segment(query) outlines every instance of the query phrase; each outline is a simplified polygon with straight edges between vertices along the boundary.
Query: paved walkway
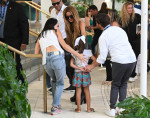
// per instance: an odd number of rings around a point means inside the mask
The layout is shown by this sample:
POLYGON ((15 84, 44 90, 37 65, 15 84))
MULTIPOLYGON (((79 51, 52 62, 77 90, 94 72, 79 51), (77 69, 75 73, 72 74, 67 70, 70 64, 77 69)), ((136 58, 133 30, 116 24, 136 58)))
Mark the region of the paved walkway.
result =
MULTIPOLYGON (((70 96, 71 98, 74 94, 74 92, 63 92, 61 101, 62 109, 62 113, 57 115, 51 116, 50 114, 50 110, 52 101, 52 97, 51 93, 48 93, 48 111, 47 113, 43 113, 43 85, 42 76, 40 81, 36 80, 33 82, 29 84, 29 90, 27 96, 29 100, 30 105, 31 103, 32 114, 31 118, 52 118, 50 117, 58 118, 84 118, 82 117, 89 118, 110 118, 104 114, 105 109, 109 109, 109 102, 110 86, 106 85, 101 85, 101 82, 105 80, 106 77, 105 72, 105 68, 96 67, 91 73, 92 81, 92 85, 90 86, 91 100, 91 107, 93 107, 94 108, 96 112, 92 113, 87 113, 86 110, 86 104, 83 104, 81 107, 82 110, 81 113, 75 113, 74 110, 76 107, 76 105, 74 103, 70 102, 70 96)), ((128 83, 128 96, 133 96, 133 93, 139 94, 140 92, 139 87, 140 79, 139 79, 132 83, 128 83)), ((69 82, 67 76, 65 79, 65 84, 64 88, 68 87, 69 86, 69 82)), ((148 78, 150 78, 149 76, 149 72, 148 74, 148 78)), ((148 84, 150 84, 150 81, 148 81, 148 84)), ((148 87, 148 90, 150 90, 150 87, 148 87)), ((150 93, 148 93, 148 96, 150 96, 150 93)))

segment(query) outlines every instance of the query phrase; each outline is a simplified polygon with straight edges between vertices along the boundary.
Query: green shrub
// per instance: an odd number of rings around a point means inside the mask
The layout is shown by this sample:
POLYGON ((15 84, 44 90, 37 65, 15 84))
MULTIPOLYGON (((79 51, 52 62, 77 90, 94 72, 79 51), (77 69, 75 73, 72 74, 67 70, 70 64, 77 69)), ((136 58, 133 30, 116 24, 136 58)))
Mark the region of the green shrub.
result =
POLYGON ((86 13, 86 9, 88 9, 86 7, 80 4, 75 4, 74 6, 77 10, 79 14, 80 19, 81 18, 84 18, 86 13))
POLYGON ((150 118, 150 100, 147 98, 143 96, 141 97, 137 96, 139 95, 134 95, 134 97, 129 97, 127 98, 123 101, 117 104, 116 107, 122 108, 126 110, 122 112, 121 115, 120 115, 115 118, 150 118))
MULTIPOLYGON (((8 51, 7 47, 4 47, 0 45, 0 118, 30 118, 31 114, 31 111, 30 106, 26 97, 26 94, 28 90, 28 82, 25 80, 25 83, 22 85, 21 81, 19 81, 16 79, 17 73, 16 68, 16 64, 13 57, 11 52, 9 51, 8 51)), ((27 78, 25 76, 22 71, 24 78, 27 78)))

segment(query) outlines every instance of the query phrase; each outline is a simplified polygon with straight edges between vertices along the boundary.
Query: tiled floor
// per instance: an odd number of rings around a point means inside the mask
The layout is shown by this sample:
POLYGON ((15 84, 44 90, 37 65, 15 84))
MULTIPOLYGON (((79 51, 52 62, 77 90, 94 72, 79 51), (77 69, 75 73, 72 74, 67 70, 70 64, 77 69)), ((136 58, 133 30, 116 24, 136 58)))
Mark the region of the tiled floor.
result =
MULTIPOLYGON (((84 118, 82 117, 89 118, 110 118, 104 114, 105 109, 109 109, 109 102, 110 86, 106 85, 101 85, 101 82, 105 80, 106 76, 105 74, 105 70, 106 69, 97 67, 91 73, 92 81, 92 85, 90 86, 91 100, 91 107, 93 107, 94 108, 96 112, 92 113, 87 113, 86 110, 86 104, 81 105, 82 111, 81 113, 75 113, 74 110, 76 107, 76 105, 75 104, 70 102, 70 96, 71 98, 74 94, 74 92, 63 92, 61 101, 62 109, 63 110, 61 114, 53 116, 50 115, 50 109, 52 101, 52 97, 51 93, 48 93, 48 111, 47 113, 43 113, 43 85, 42 76, 40 81, 37 80, 29 84, 29 90, 27 96, 31 105, 32 111, 32 117, 30 118, 48 118, 52 117, 57 118, 84 118)), ((128 96, 132 96, 133 94, 134 93, 139 94, 140 92, 139 87, 140 83, 140 79, 139 79, 132 83, 128 83, 128 96)), ((67 76, 65 79, 65 88, 69 86, 69 82, 67 76)), ((150 81, 148 81, 148 84, 150 84, 150 81)), ((149 77, 149 72, 148 74, 148 79, 149 77)), ((149 91, 149 86, 148 89, 149 91)), ((148 95, 149 97, 149 92, 148 95)))

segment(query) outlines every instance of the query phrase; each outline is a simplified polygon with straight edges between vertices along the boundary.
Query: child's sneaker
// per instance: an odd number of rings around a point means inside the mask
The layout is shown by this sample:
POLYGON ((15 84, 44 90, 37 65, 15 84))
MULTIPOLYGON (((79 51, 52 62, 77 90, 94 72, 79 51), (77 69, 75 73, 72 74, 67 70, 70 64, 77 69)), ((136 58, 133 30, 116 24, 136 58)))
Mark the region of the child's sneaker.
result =
POLYGON ((60 106, 59 104, 58 109, 60 109, 61 111, 62 108, 61 104, 60 106))
POLYGON ((51 110, 51 115, 55 115, 61 113, 62 112, 61 109, 60 109, 56 107, 52 107, 51 110))

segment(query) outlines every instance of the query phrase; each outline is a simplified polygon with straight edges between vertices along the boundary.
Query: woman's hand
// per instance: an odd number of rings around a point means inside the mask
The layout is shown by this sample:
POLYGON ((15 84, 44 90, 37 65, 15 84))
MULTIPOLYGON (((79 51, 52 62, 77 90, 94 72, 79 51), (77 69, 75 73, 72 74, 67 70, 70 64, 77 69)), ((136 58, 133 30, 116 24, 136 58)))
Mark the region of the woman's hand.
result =
POLYGON ((85 56, 84 58, 84 54, 79 54, 78 58, 79 58, 81 62, 86 63, 88 62, 88 60, 85 56))

